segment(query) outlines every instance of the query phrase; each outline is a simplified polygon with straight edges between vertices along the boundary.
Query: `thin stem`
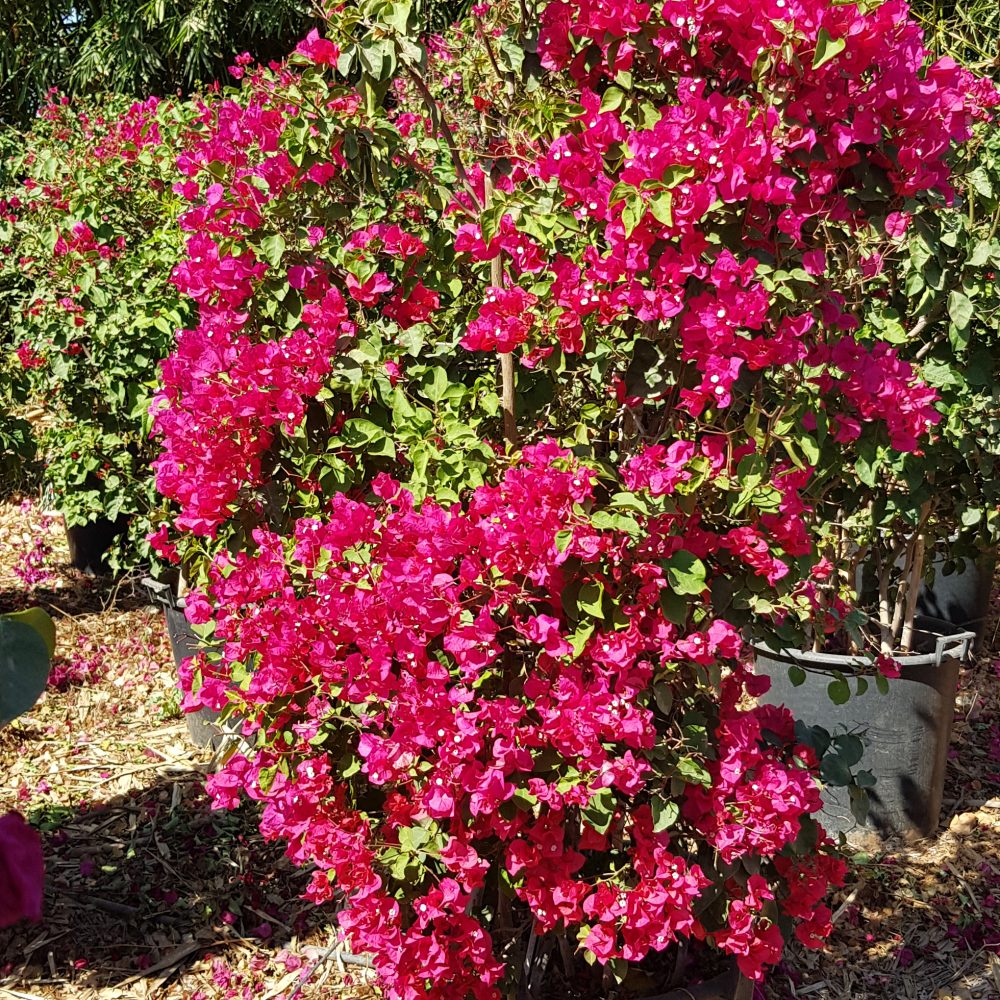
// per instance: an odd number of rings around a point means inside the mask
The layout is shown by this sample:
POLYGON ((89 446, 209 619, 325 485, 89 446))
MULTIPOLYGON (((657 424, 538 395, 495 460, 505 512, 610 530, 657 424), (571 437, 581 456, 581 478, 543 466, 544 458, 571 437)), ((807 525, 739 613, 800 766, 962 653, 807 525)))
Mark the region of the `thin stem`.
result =
POLYGON ((403 65, 408 75, 420 94, 434 124, 439 127, 444 136, 457 177, 466 189, 475 203, 479 202, 462 161, 454 134, 440 110, 426 84, 416 71, 407 63, 403 60, 403 65))
MULTIPOLYGON (((509 352, 501 352, 499 356, 501 377, 501 403, 503 414, 504 437, 511 446, 516 447, 518 443, 515 385, 515 373, 513 355, 509 352)), ((501 288, 504 281, 502 251, 500 250, 491 262, 491 284, 497 288, 501 288)), ((492 205, 493 189, 492 179, 487 171, 484 178, 484 211, 492 205)))
POLYGON ((904 613, 909 603, 910 583, 910 569, 914 560, 918 535, 913 534, 906 546, 903 567, 903 573, 897 589, 892 621, 891 630, 894 646, 899 638, 904 619, 904 613))
POLYGON ((940 312, 940 303, 939 303, 918 320, 908 332, 908 337, 915 338, 918 336, 935 320, 940 312))
POLYGON ((509 352, 500 354, 502 389, 502 397, 501 401, 504 418, 504 434, 506 439, 512 446, 516 447, 519 441, 517 429, 516 415, 515 376, 513 355, 509 352))
POLYGON ((875 548, 878 577, 879 624, 880 638, 880 649, 882 653, 891 654, 894 646, 893 621, 893 615, 890 606, 889 591, 891 578, 896 561, 902 554, 905 543, 901 543, 885 554, 875 548))

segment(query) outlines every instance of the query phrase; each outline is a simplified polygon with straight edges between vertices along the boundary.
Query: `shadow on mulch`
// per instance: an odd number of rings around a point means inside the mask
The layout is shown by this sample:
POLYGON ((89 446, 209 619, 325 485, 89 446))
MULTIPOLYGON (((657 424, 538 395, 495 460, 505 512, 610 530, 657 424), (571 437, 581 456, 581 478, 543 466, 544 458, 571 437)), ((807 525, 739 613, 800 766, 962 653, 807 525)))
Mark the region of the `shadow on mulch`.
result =
POLYGON ((151 605, 151 599, 137 576, 111 577, 90 577, 80 572, 60 567, 60 579, 71 585, 56 588, 38 586, 30 590, 18 587, 0 588, 0 613, 18 611, 30 607, 40 607, 58 619, 61 615, 77 616, 99 614, 108 611, 126 612, 138 610, 151 605))
POLYGON ((192 769, 106 802, 83 804, 75 810, 45 805, 27 811, 27 819, 42 830, 46 861, 45 915, 43 925, 18 925, 6 940, 0 936, 0 983, 16 986, 71 984, 77 988, 125 987, 147 974, 163 977, 184 971, 208 952, 222 952, 241 943, 277 950, 295 935, 300 939, 334 922, 334 907, 317 907, 300 898, 310 877, 283 857, 283 844, 264 842, 257 829, 258 811, 252 802, 234 811, 212 811, 202 786, 204 774, 192 769))

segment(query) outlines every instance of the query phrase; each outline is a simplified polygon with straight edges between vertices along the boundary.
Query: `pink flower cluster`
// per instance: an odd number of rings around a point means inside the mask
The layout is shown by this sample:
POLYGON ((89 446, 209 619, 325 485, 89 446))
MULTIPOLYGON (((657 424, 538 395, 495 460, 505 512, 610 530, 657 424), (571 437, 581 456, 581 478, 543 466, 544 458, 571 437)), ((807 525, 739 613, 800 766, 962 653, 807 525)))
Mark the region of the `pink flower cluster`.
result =
POLYGON ((320 274, 313 278, 310 302, 303 311, 304 326, 277 340, 254 341, 242 328, 247 314, 239 312, 266 268, 251 255, 221 255, 213 239, 198 233, 189 239, 189 257, 174 273, 178 286, 201 305, 199 327, 179 334, 177 351, 161 365, 161 388, 152 405, 157 428, 164 441, 164 453, 155 463, 158 490, 183 505, 177 527, 199 534, 212 534, 243 486, 262 482, 262 457, 279 425, 292 432, 304 418, 306 400, 318 392, 339 342, 354 331, 341 293, 320 274))
MULTIPOLYGON (((947 155, 1000 100, 995 88, 946 59, 929 66, 919 27, 899 0, 868 10, 824 0, 790 0, 759 5, 647 4, 626 0, 611 4, 557 0, 544 8, 540 46, 544 65, 568 72, 579 83, 583 115, 552 143, 532 171, 577 216, 583 239, 570 256, 554 255, 539 268, 518 266, 527 248, 510 251, 512 275, 550 278, 552 304, 539 319, 519 288, 493 289, 468 329, 463 345, 474 350, 509 350, 533 338, 537 343, 525 360, 529 365, 556 340, 565 352, 577 353, 610 323, 632 317, 644 323, 670 323, 679 316, 683 358, 696 371, 696 384, 681 391, 681 404, 694 416, 732 403, 734 386, 744 373, 843 362, 847 378, 827 404, 847 437, 863 422, 886 419, 893 447, 908 451, 937 419, 933 393, 882 344, 873 349, 854 341, 855 318, 842 314, 836 289, 815 280, 828 270, 823 253, 814 249, 830 223, 854 231, 870 223, 853 194, 869 169, 887 172, 899 199, 934 190, 950 195, 947 155), (679 98, 663 104, 654 123, 637 128, 617 106, 631 98, 604 93, 620 74, 636 72, 679 98), (767 291, 760 271, 765 258, 778 258, 789 271, 801 261, 804 296, 819 309, 796 311, 767 291), (726 248, 716 249, 704 237, 709 212, 745 220, 742 259, 726 248), (879 367, 890 369, 881 381, 871 375, 879 367), (628 150, 621 164, 615 150, 628 150)), ((487 248, 471 226, 461 228, 455 246, 485 260, 496 254, 499 235, 487 248)), ((906 231, 906 213, 891 212, 884 224, 894 239, 906 231)), ((500 235, 510 244, 514 223, 505 215, 500 235)))
MULTIPOLYGON (((618 956, 637 960, 682 936, 705 932, 693 911, 710 877, 670 846, 683 826, 712 843, 726 863, 752 857, 766 866, 797 838, 802 819, 821 805, 806 748, 796 746, 790 717, 780 710, 737 708, 742 692, 761 688, 742 666, 743 643, 735 629, 718 619, 704 631, 684 631, 665 619, 658 600, 667 583, 661 560, 683 546, 708 560, 721 541, 706 530, 676 537, 672 514, 652 520, 642 542, 593 526, 579 510, 594 497, 594 474, 550 442, 524 449, 523 460, 495 486, 478 489, 467 507, 415 506, 409 493, 385 476, 374 483, 378 506, 334 496, 326 518, 298 520, 291 541, 258 529, 255 553, 216 556, 208 595, 189 597, 188 616, 197 623, 212 619, 226 657, 193 660, 185 669, 186 706, 238 704, 245 734, 287 732, 281 758, 269 750, 234 757, 208 783, 217 806, 234 806, 243 790, 265 803, 261 827, 267 836, 287 838, 293 859, 318 866, 310 894, 321 901, 342 890, 351 904, 340 920, 354 947, 371 952, 392 996, 493 997, 500 974, 486 930, 465 910, 498 850, 518 898, 528 907, 539 930, 582 928, 584 944, 603 961, 618 956), (716 729, 720 758, 684 792, 678 831, 655 829, 651 806, 634 804, 657 794, 665 777, 655 749, 664 729, 648 698, 663 663, 725 664, 723 712, 716 729), (568 565, 585 564, 584 586, 599 583, 626 615, 628 627, 600 626, 578 636, 564 601, 568 565), (417 923, 407 925, 381 864, 408 849, 431 887, 410 901, 417 923), (377 813, 350 806, 343 760, 350 758, 383 802, 377 813), (594 880, 585 875, 613 839, 627 843, 628 871, 594 880), (597 802, 608 804, 604 823, 587 817, 597 802), (781 741, 761 739, 765 728, 781 741)), ((760 967, 733 937, 718 938, 755 975, 760 967)), ((767 918, 756 912, 741 925, 748 934, 773 935, 767 918)), ((769 891, 795 906, 797 886, 776 884, 769 891)))
POLYGON ((19 813, 10 812, 0 817, 0 928, 11 926, 24 919, 37 922, 41 920, 44 888, 44 861, 40 838, 37 832, 27 824, 19 813))

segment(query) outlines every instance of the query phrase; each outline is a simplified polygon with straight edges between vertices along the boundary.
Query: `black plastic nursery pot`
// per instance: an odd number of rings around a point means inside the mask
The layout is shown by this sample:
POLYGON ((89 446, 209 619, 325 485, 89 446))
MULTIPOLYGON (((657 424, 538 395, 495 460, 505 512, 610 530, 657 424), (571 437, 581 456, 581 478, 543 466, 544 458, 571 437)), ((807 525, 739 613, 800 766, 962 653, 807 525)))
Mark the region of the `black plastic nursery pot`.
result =
POLYGON ((962 567, 947 575, 943 572, 947 560, 942 555, 933 561, 934 576, 932 585, 922 584, 918 597, 917 610, 920 615, 947 622, 963 630, 974 632, 976 636, 975 648, 979 649, 983 640, 997 560, 996 551, 987 551, 976 560, 966 560, 962 567))
POLYGON ((755 653, 756 672, 771 678, 771 688, 761 699, 764 703, 785 705, 797 720, 826 729, 832 735, 847 732, 860 736, 866 747, 857 769, 870 771, 877 781, 869 791, 870 809, 866 823, 861 827, 852 813, 847 788, 826 786, 823 791, 823 809, 817 818, 830 834, 844 833, 851 838, 901 836, 910 839, 932 835, 939 825, 946 763, 952 727, 960 663, 970 652, 976 634, 930 618, 917 619, 916 653, 895 657, 901 665, 901 677, 889 680, 889 692, 883 695, 872 682, 862 695, 853 695, 844 705, 836 705, 826 691, 836 671, 849 678, 866 662, 860 657, 789 650, 778 652, 760 646, 755 653), (807 678, 800 686, 792 685, 787 669, 794 665, 804 669, 807 678))
POLYGON ((99 518, 86 524, 69 526, 63 518, 70 558, 70 565, 75 569, 96 574, 101 574, 107 572, 106 556, 115 539, 127 529, 127 518, 120 517, 115 521, 105 518, 99 518))
MULTIPOLYGON (((154 601, 163 607, 169 640, 175 665, 179 671, 184 660, 194 655, 204 647, 184 615, 184 599, 176 597, 172 588, 167 584, 147 578, 143 582, 154 601)), ((194 712, 186 713, 185 719, 190 738, 196 746, 218 750, 225 736, 225 730, 219 719, 219 713, 207 708, 202 708, 194 712)))
POLYGON ((753 982, 738 973, 734 965, 729 971, 708 981, 695 985, 679 988, 648 1000, 752 1000, 754 993, 753 982))

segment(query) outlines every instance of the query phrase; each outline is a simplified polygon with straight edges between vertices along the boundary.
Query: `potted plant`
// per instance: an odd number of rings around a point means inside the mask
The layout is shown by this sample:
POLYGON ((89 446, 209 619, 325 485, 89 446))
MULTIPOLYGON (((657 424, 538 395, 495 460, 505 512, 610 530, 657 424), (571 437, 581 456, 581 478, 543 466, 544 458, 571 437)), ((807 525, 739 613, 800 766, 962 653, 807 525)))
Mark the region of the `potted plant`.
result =
MULTIPOLYGON (((142 582, 154 603, 162 608, 175 667, 179 672, 186 662, 197 655, 208 646, 191 626, 185 615, 185 602, 183 593, 178 593, 172 582, 146 577, 142 582)), ((220 723, 220 712, 202 705, 198 710, 186 713, 185 717, 188 733, 193 743, 199 747, 210 747, 216 751, 222 746, 225 730, 220 723)))
MULTIPOLYGON (((930 834, 937 828, 960 662, 982 634, 1000 525, 1000 379, 1000 303, 993 269, 1000 263, 996 224, 1000 214, 993 186, 1000 181, 1000 132, 994 122, 981 124, 957 163, 953 182, 959 198, 910 198, 871 232, 868 272, 855 295, 868 303, 863 325, 898 345, 898 358, 914 366, 936 394, 934 428, 918 449, 899 453, 885 436, 864 431, 855 444, 856 461, 844 464, 838 442, 821 460, 814 491, 815 521, 827 526, 822 548, 831 576, 814 586, 819 612, 805 605, 811 628, 807 650, 758 655, 757 663, 774 681, 768 698, 786 704, 805 722, 862 736, 868 747, 852 742, 849 760, 866 771, 871 811, 859 787, 826 791, 824 817, 831 830, 850 831, 857 820, 880 833, 930 834), (872 689, 865 677, 874 661, 881 666, 872 689), (853 696, 848 681, 860 671, 853 696)), ((775 645, 798 642, 791 626, 775 645)))
POLYGON ((919 31, 900 8, 821 4, 808 30, 753 7, 711 6, 681 16, 660 4, 610 11, 570 2, 477 9, 448 39, 419 39, 408 4, 360 3, 334 12, 325 37, 312 32, 285 66, 242 70, 242 86, 206 103, 202 141, 186 149, 185 255, 174 277, 198 313, 166 363, 152 412, 163 446, 156 482, 175 510, 153 539, 192 579, 185 615, 217 644, 184 664, 185 706, 233 712, 251 739, 208 783, 216 805, 234 806, 244 793, 263 803, 262 829, 313 870, 311 899, 345 898, 339 925, 352 949, 369 953, 387 995, 449 998, 531 994, 535 964, 577 969, 592 992, 605 994, 636 965, 657 969, 663 990, 683 982, 686 939, 703 938, 755 980, 779 958, 787 935, 820 947, 831 926, 823 895, 845 870, 813 815, 821 807, 816 781, 827 758, 850 758, 846 739, 817 751, 785 710, 747 702, 760 691, 743 637, 763 638, 806 608, 817 539, 807 516, 816 465, 827 445, 852 450, 851 428, 886 437, 893 453, 918 451, 936 414, 933 393, 877 331, 861 331, 846 293, 856 288, 869 220, 901 196, 947 184, 947 153, 998 96, 952 65, 925 66, 919 31), (895 155, 926 140, 939 154, 917 160, 895 155))
POLYGON ((177 101, 129 102, 117 97, 73 101, 53 94, 25 135, 8 126, 2 143, 5 153, 0 194, 0 283, 5 289, 7 362, 27 384, 26 399, 44 414, 38 429, 43 484, 66 519, 72 562, 81 569, 118 571, 148 560, 149 511, 155 502, 149 463, 156 452, 148 438, 147 409, 158 361, 167 354, 175 330, 186 323, 187 308, 168 279, 180 252, 173 222, 181 200, 172 187, 182 179, 176 165, 181 139, 195 106, 177 101))

